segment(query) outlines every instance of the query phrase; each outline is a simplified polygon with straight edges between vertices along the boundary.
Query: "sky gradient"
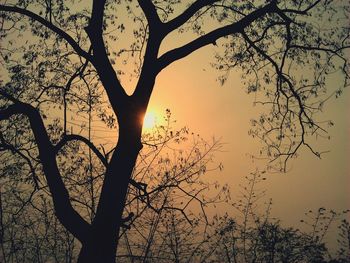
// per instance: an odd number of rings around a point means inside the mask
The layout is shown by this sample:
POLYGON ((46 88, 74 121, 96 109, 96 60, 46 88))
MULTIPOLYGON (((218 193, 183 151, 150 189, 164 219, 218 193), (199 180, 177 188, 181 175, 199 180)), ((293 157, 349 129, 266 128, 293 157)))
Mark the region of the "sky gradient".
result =
MULTIPOLYGON (((226 84, 222 87, 216 79, 218 75, 210 65, 215 47, 209 46, 198 51, 186 58, 173 64, 159 75, 149 108, 152 111, 162 112, 166 108, 170 108, 179 126, 188 126, 193 131, 208 139, 212 137, 219 138, 224 144, 223 151, 216 154, 216 160, 223 163, 224 167, 223 172, 216 174, 212 173, 222 184, 228 183, 232 189, 233 199, 239 189, 239 184, 244 183, 243 178, 258 167, 263 168, 266 162, 253 163, 248 155, 257 153, 262 145, 259 141, 249 136, 250 119, 258 117, 259 112, 265 109, 261 106, 253 106, 254 94, 248 95, 240 79, 239 73, 232 73, 226 84)), ((350 151, 349 138, 350 131, 349 110, 350 91, 345 90, 341 97, 330 99, 326 104, 321 119, 333 121, 336 125, 328 129, 331 140, 319 138, 312 143, 318 151, 329 151, 319 159, 309 151, 301 150, 298 158, 289 161, 287 173, 280 173, 268 174, 264 187, 267 189, 267 196, 273 199, 272 215, 280 219, 287 226, 298 226, 300 219, 304 218, 305 212, 323 207, 340 211, 350 208, 349 198, 350 174, 349 155, 350 151)), ((330 83, 330 90, 332 86, 337 83, 330 83)))

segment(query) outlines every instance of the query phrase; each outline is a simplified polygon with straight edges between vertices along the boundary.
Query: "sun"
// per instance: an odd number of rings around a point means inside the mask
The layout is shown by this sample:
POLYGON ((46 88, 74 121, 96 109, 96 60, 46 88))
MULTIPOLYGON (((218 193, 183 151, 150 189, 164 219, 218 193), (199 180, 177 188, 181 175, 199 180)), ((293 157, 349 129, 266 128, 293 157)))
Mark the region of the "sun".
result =
POLYGON ((154 127, 157 123, 157 116, 154 111, 150 111, 146 113, 144 119, 143 128, 150 129, 154 127))

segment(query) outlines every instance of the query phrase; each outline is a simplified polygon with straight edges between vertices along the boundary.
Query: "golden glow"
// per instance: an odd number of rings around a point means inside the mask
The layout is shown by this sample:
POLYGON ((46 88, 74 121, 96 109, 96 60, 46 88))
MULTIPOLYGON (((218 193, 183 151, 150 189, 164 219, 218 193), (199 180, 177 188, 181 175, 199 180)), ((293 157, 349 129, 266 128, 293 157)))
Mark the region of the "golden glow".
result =
POLYGON ((157 123, 157 116, 155 112, 151 111, 147 112, 144 118, 144 120, 143 127, 147 129, 150 129, 154 127, 157 123))

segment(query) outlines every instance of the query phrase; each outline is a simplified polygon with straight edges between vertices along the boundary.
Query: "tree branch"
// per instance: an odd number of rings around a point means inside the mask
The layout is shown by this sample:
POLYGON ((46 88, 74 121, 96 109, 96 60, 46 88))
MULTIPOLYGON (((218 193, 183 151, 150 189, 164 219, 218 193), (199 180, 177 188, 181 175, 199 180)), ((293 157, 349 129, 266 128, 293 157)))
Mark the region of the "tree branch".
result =
POLYGON ((155 7, 151 0, 138 0, 138 2, 144 13, 150 26, 150 27, 157 26, 158 26, 162 24, 160 20, 155 7))
POLYGON ((85 30, 90 40, 93 51, 93 56, 92 63, 96 69, 99 75, 101 81, 107 93, 108 98, 115 113, 118 117, 118 109, 122 108, 128 100, 128 96, 125 91, 117 77, 117 75, 112 66, 109 60, 104 43, 103 36, 103 23, 104 7, 107 0, 94 0, 92 10, 91 17, 88 25, 85 30))
POLYGON ((91 141, 84 137, 80 135, 74 134, 68 134, 70 135, 66 135, 54 146, 56 154, 65 144, 66 144, 70 141, 74 141, 75 140, 80 141, 86 144, 95 154, 100 160, 103 164, 105 166, 109 165, 108 164, 107 160, 103 155, 91 141))
POLYGON ((165 24, 167 32, 169 33, 180 27, 187 21, 198 11, 202 8, 206 6, 214 3, 218 1, 219 0, 197 0, 181 14, 175 18, 165 24))
POLYGON ((74 39, 67 33, 63 30, 57 27, 50 22, 38 15, 28 10, 14 6, 12 6, 0 5, 0 11, 11 12, 21 14, 38 22, 52 31, 67 41, 71 46, 77 53, 79 55, 90 61, 91 60, 91 56, 88 52, 84 51, 74 39))
POLYGON ((240 20, 230 25, 225 26, 212 31, 188 43, 183 46, 169 51, 162 55, 158 60, 160 69, 163 69, 170 64, 175 61, 185 57, 200 48, 212 43, 215 44, 216 40, 222 37, 226 36, 240 32, 254 21, 268 13, 275 12, 276 10, 276 2, 272 2, 267 5, 254 11, 240 20))
MULTIPOLYGON (((138 0, 139 3, 147 19, 148 25, 148 35, 143 61, 143 63, 138 81, 134 93, 131 95, 135 102, 139 106, 140 114, 144 113, 147 107, 154 85, 156 76, 159 72, 159 68, 157 66, 157 60, 159 49, 161 42, 166 35, 166 26, 161 21, 158 15, 155 7, 151 0, 138 0)), ((145 30, 145 34, 147 34, 147 30, 145 30)))
POLYGON ((42 119, 37 109, 28 104, 15 100, 13 104, 4 109, 0 110, 0 121, 5 120, 16 114, 25 114, 29 119, 30 124, 39 152, 39 157, 43 167, 44 172, 52 197, 56 214, 61 223, 78 239, 81 241, 86 240, 90 226, 74 209, 71 204, 69 194, 60 175, 56 160, 55 149, 51 143, 47 133, 42 119))
POLYGON ((40 181, 37 175, 36 174, 34 166, 32 163, 31 159, 27 156, 19 149, 18 149, 14 146, 6 142, 3 137, 1 133, 0 136, 0 151, 4 150, 8 150, 12 152, 14 154, 18 154, 21 158, 25 160, 29 167, 31 175, 32 175, 33 182, 35 187, 34 186, 34 191, 39 189, 39 183, 40 181))
POLYGON ((286 12, 290 13, 301 14, 306 15, 308 11, 312 9, 318 4, 322 1, 320 0, 318 0, 316 1, 308 6, 308 7, 303 10, 286 9, 284 9, 280 10, 284 13, 286 12))

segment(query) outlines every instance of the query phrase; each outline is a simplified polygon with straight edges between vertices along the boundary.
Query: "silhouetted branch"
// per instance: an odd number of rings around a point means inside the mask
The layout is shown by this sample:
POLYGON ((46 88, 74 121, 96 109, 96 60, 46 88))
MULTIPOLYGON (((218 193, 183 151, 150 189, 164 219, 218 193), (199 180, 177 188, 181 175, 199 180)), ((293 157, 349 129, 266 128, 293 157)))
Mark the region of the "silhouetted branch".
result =
POLYGON ((26 161, 30 169, 30 173, 31 173, 35 189, 39 189, 39 183, 40 181, 37 175, 36 174, 35 169, 30 158, 23 153, 22 152, 20 149, 18 149, 12 145, 7 143, 4 139, 1 133, 0 136, 0 151, 4 150, 8 150, 15 154, 17 154, 26 161))
POLYGON ((63 30, 57 27, 53 24, 40 16, 28 10, 19 7, 13 6, 0 5, 0 11, 17 13, 20 14, 24 15, 38 22, 52 31, 67 41, 71 46, 78 54, 79 55, 83 57, 89 61, 91 61, 91 56, 88 52, 84 51, 74 39, 67 33, 63 30))
POLYGON ((193 4, 188 7, 184 12, 175 18, 165 24, 166 30, 169 33, 175 30, 180 27, 195 15, 195 13, 199 11, 200 9, 204 7, 212 4, 219 1, 220 0, 196 0, 193 4))
MULTIPOLYGON (((54 148, 50 141, 42 119, 38 110, 31 106, 31 105, 14 100, 14 104, 11 105, 4 109, 0 110, 0 121, 9 119, 12 116, 16 114, 23 114, 27 116, 29 120, 38 148, 40 161, 41 161, 54 203, 56 214, 60 221, 74 236, 80 240, 85 240, 90 227, 88 223, 75 211, 70 202, 69 194, 63 182, 55 160, 56 156, 54 148)), ((5 95, 5 93, 1 91, 0 95, 5 95)))
POLYGON ((159 27, 161 23, 155 7, 151 0, 138 0, 138 2, 144 13, 146 17, 150 27, 153 29, 154 25, 156 27, 159 27))
POLYGON ((322 1, 320 0, 318 0, 312 3, 306 8, 303 10, 288 9, 284 9, 280 11, 291 13, 302 14, 304 15, 307 14, 308 11, 312 9, 322 1))
POLYGON ((245 28, 258 19, 269 13, 276 11, 276 5, 273 1, 265 6, 256 10, 244 17, 240 20, 234 23, 214 30, 188 43, 183 46, 169 51, 162 55, 159 59, 159 66, 161 70, 173 62, 180 59, 185 57, 190 54, 194 51, 209 44, 215 44, 218 39, 222 37, 230 35, 241 32, 245 28))
POLYGON ((80 135, 76 134, 67 134, 69 135, 64 135, 64 137, 54 146, 55 150, 56 153, 70 141, 80 141, 86 144, 95 154, 100 160, 103 164, 105 166, 109 165, 108 164, 108 161, 92 142, 86 138, 80 135))
POLYGON ((127 105, 128 97, 125 91, 117 77, 116 73, 111 64, 109 60, 107 52, 104 44, 103 35, 103 25, 104 9, 106 0, 94 0, 92 9, 91 16, 89 23, 85 30, 90 40, 93 52, 93 57, 91 61, 97 71, 107 93, 110 102, 113 109, 117 116, 122 109, 125 108, 125 103, 127 105))

